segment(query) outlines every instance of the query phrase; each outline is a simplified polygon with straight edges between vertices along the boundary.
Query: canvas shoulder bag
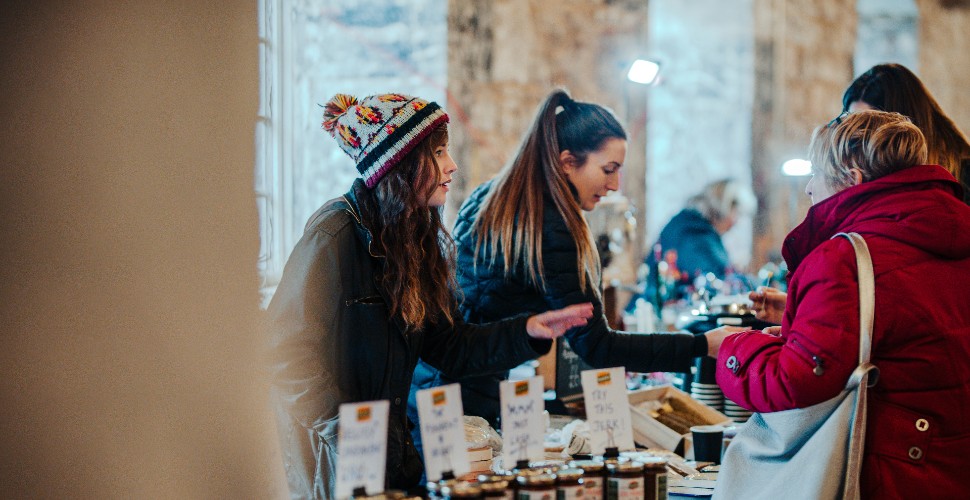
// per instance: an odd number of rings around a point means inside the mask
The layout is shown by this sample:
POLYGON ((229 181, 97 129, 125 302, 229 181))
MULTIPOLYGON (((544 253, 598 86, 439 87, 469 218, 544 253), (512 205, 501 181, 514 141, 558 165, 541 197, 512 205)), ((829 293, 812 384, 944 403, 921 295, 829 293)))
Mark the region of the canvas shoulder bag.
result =
POLYGON ((866 409, 866 389, 875 383, 879 371, 870 363, 870 356, 874 307, 874 279, 871 259, 865 240, 857 233, 840 233, 832 237, 845 237, 851 242, 855 250, 859 282, 860 310, 859 366, 853 372, 844 390, 836 397, 813 406, 770 413, 755 413, 739 431, 726 450, 717 480, 713 498, 726 500, 749 499, 823 500, 828 499, 859 499, 859 482, 865 437, 866 409))

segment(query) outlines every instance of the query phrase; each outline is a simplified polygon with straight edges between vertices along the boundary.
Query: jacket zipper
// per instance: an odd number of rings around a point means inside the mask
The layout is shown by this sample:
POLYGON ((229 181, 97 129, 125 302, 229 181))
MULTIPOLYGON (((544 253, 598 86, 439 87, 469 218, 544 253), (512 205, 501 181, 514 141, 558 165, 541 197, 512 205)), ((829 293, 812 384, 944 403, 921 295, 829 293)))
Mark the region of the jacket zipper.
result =
POLYGON ((368 252, 372 257, 377 258, 385 258, 382 256, 376 255, 372 250, 373 237, 370 232, 362 223, 359 217, 353 209, 353 204, 351 204, 349 199, 344 195, 342 197, 350 208, 346 210, 354 219, 359 226, 363 227, 370 237, 368 243, 368 252))
POLYGON ((790 343, 794 345, 792 346, 797 346, 799 351, 800 351, 811 360, 811 362, 814 366, 812 372, 817 376, 821 376, 825 371, 822 359, 818 356, 812 353, 803 345, 793 338, 790 343))

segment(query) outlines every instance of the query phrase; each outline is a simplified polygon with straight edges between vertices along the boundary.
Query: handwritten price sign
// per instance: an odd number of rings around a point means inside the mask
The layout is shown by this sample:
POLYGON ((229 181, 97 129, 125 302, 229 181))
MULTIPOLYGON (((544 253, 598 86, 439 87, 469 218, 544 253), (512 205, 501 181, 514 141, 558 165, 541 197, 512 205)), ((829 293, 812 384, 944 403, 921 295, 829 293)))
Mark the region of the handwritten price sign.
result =
POLYGON ((625 367, 614 367, 616 368, 586 370, 581 373, 583 390, 588 424, 590 428, 591 450, 593 454, 602 454, 607 447, 615 447, 622 451, 635 450, 630 412, 625 381, 625 367))
POLYGON ((363 487, 368 494, 376 494, 384 491, 389 407, 388 401, 369 402, 341 405, 339 411, 338 456, 337 467, 336 498, 346 498, 351 496, 355 488, 363 487))
POLYGON ((442 478, 444 472, 452 472, 456 477, 468 473, 470 469, 465 438, 462 406, 459 383, 419 391, 416 393, 427 479, 431 481, 436 481, 442 478))
POLYGON ((503 438, 503 453, 513 463, 518 460, 537 461, 543 460, 544 456, 543 437, 545 433, 543 413, 544 408, 543 393, 543 378, 538 376, 525 380, 500 382, 500 391, 502 432, 503 438))

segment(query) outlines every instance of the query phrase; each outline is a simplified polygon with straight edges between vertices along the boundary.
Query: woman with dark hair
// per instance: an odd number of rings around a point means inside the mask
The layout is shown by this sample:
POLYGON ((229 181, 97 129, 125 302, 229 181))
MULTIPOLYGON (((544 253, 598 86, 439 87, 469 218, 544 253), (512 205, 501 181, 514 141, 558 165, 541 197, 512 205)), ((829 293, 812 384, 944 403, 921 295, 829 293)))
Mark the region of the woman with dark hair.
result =
POLYGON ((942 165, 964 186, 964 201, 970 205, 970 142, 967 137, 946 114, 919 78, 907 68, 899 64, 881 64, 873 67, 854 80, 843 94, 843 113, 869 109, 896 112, 908 117, 923 133, 927 143, 928 151, 927 163, 942 165))
POLYGON ((456 311, 453 244, 441 224, 441 211, 456 165, 448 151, 448 115, 435 103, 399 94, 383 94, 360 98, 339 94, 326 105, 323 126, 355 162, 362 175, 347 194, 324 204, 309 220, 305 232, 289 258, 267 313, 274 347, 274 388, 286 470, 292 498, 334 498, 339 405, 346 403, 380 400, 391 401, 385 482, 389 488, 406 489, 417 486, 422 474, 422 462, 409 438, 405 404, 415 363, 419 358, 453 376, 504 370, 549 351, 551 340, 569 328, 585 324, 593 311, 588 304, 478 327, 464 322, 456 311))
MULTIPOLYGON (((835 234, 856 232, 865 239, 874 269, 874 321, 871 332, 871 362, 879 371, 878 383, 868 389, 866 436, 861 475, 861 498, 962 498, 970 488, 965 451, 970 444, 970 363, 970 315, 964 286, 970 279, 970 208, 959 199, 960 186, 940 165, 926 165, 927 149, 922 132, 902 114, 870 110, 847 114, 816 130, 808 151, 814 173, 805 190, 814 203, 803 222, 784 239, 783 253, 791 271, 788 298, 777 334, 750 330, 726 337, 721 345, 710 344, 717 357, 717 381, 727 398, 750 410, 769 412, 808 407, 833 398, 844 389, 860 358, 859 286, 855 252, 851 243, 835 234)), ((764 496, 784 498, 785 491, 763 491, 764 496)))
MULTIPOLYGON (((587 363, 595 367, 625 366, 630 372, 689 371, 695 357, 707 355, 707 338, 686 333, 640 334, 615 331, 609 327, 602 308, 600 259, 582 211, 593 210, 602 197, 618 188, 627 145, 625 131, 611 111, 597 104, 574 101, 565 90, 555 90, 544 100, 514 159, 496 177, 475 189, 459 210, 454 235, 458 249, 458 282, 465 295, 460 310, 467 321, 477 322, 495 321, 525 312, 540 312, 591 301, 595 312, 589 324, 566 333, 570 347, 587 363)), ((508 377, 507 371, 482 377, 460 378, 465 413, 480 416, 495 426, 500 415, 498 383, 508 377)), ((456 381, 430 367, 418 365, 411 391, 456 381)), ((730 329, 721 329, 707 335, 724 335, 730 329)), ((408 412, 416 412, 412 401, 408 412)))

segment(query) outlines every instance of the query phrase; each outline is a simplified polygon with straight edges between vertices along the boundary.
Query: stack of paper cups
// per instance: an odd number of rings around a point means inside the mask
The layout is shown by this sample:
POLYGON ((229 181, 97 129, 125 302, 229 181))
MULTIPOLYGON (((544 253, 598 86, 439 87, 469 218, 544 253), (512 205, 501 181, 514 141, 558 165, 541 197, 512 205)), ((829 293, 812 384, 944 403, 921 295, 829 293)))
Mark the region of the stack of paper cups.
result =
POLYGON ((709 383, 695 382, 691 384, 691 396, 698 401, 705 404, 710 407, 719 411, 723 410, 725 401, 721 389, 716 383, 709 383))
POLYGON ((725 397, 724 402, 724 414, 735 422, 738 423, 743 423, 747 421, 753 413, 752 411, 742 407, 725 397))

